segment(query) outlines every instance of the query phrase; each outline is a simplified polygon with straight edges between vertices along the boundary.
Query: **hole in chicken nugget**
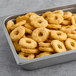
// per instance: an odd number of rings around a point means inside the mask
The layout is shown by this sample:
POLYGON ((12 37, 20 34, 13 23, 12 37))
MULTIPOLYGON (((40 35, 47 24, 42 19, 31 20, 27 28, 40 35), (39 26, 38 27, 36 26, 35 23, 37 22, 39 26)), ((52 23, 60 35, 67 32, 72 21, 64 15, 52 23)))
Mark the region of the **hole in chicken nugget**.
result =
POLYGON ((62 49, 62 46, 60 45, 58 45, 58 48, 62 49))
POLYGON ((19 31, 17 31, 16 30, 15 35, 18 35, 19 33, 19 31))
POLYGON ((57 33, 57 35, 61 35, 61 33, 57 33))
POLYGON ((40 31, 39 36, 43 36, 43 33, 41 32, 40 31))
POLYGON ((26 43, 31 43, 31 41, 27 40, 26 43))
POLYGON ((71 42, 71 45, 74 46, 74 44, 75 43, 71 42))
POLYGON ((42 21, 40 20, 37 22, 42 23, 42 21))

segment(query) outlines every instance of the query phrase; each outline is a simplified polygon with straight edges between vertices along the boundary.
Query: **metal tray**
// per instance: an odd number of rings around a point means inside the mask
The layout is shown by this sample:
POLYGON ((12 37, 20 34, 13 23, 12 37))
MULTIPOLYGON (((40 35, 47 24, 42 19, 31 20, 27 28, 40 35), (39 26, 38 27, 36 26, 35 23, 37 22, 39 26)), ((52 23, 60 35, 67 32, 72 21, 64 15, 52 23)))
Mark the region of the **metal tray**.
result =
MULTIPOLYGON (((61 63, 69 61, 74 60, 76 59, 76 50, 66 51, 68 52, 59 53, 47 56, 41 57, 42 58, 28 59, 23 59, 18 56, 13 45, 8 33, 6 28, 6 24, 8 20, 12 20, 15 21, 15 18, 18 16, 23 15, 25 14, 19 14, 15 15, 7 16, 0 18, 0 23, 2 26, 4 31, 9 44, 12 52, 16 61, 18 65, 24 68, 24 69, 31 70, 44 67, 52 65, 61 63)), ((61 9, 62 10, 67 11, 71 11, 72 13, 76 13, 76 4, 72 5, 65 6, 54 8, 38 11, 36 11, 37 14, 41 14, 47 11, 52 11, 61 9)), ((27 11, 26 13, 28 13, 27 11)))

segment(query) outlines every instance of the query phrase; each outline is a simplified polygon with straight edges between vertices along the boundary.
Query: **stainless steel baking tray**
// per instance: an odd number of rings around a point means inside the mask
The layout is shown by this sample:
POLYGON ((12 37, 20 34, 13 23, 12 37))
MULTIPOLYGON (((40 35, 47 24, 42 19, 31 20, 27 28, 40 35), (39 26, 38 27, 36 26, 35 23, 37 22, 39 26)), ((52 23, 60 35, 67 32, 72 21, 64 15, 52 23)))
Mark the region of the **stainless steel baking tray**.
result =
MULTIPOLYGON (((68 52, 59 53, 47 56, 39 58, 31 59, 23 59, 18 56, 13 45, 8 33, 6 28, 6 24, 8 20, 12 20, 15 21, 15 18, 18 16, 23 15, 25 14, 17 14, 15 15, 6 16, 1 18, 0 19, 0 23, 2 26, 4 31, 9 44, 12 52, 16 61, 18 65, 28 70, 31 70, 44 67, 52 65, 61 63, 69 61, 74 60, 76 59, 76 50, 66 51, 68 52)), ((44 10, 36 11, 37 14, 41 14, 47 11, 52 11, 61 9, 62 10, 67 11, 71 11, 72 13, 76 13, 76 4, 72 5, 69 5, 55 8, 48 9, 44 10)), ((33 12, 32 10, 31 12, 33 12)), ((26 13, 28 13, 27 11, 26 13)))

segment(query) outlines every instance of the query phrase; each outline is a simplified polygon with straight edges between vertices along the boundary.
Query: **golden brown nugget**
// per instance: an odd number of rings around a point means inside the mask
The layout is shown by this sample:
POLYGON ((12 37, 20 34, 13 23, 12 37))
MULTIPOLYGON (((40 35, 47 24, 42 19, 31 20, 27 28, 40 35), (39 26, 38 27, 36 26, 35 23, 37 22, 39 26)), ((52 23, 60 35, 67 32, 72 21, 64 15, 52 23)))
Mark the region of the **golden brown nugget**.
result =
POLYGON ((68 38, 65 42, 66 48, 70 50, 75 49, 76 49, 76 41, 70 38, 68 38))
POLYGON ((32 30, 27 28, 25 28, 25 32, 26 30, 25 34, 28 33, 28 34, 32 34, 32 30))
POLYGON ((40 52, 41 51, 48 52, 54 52, 53 48, 51 46, 49 47, 39 47, 40 52))
POLYGON ((71 15, 74 17, 76 23, 76 14, 71 15))
POLYGON ((36 18, 31 20, 31 25, 35 27, 36 28, 43 27, 47 27, 48 26, 48 22, 42 17, 38 17, 36 18))
POLYGON ((42 52, 44 53, 40 53, 39 55, 36 55, 36 58, 45 56, 50 55, 52 54, 48 52, 42 52))
POLYGON ((63 17, 61 15, 55 14, 50 14, 48 20, 49 23, 52 24, 57 24, 58 25, 63 22, 63 17))
POLYGON ((16 23, 20 22, 21 21, 26 20, 25 15, 21 16, 18 16, 16 19, 16 23))
POLYGON ((63 42, 62 42, 58 40, 53 40, 51 43, 52 46, 54 50, 58 53, 65 52, 66 50, 65 46, 64 46, 63 42))
POLYGON ((52 29, 60 29, 61 27, 61 25, 52 24, 48 24, 47 28, 52 29))
POLYGON ((64 12, 63 18, 66 19, 70 18, 72 15, 72 13, 68 11, 69 12, 64 12))
POLYGON ((58 31, 54 30, 52 31, 51 32, 51 37, 57 40, 66 40, 67 38, 67 37, 66 33, 65 33, 61 31, 58 31))
POLYGON ((76 40, 76 31, 74 31, 72 32, 67 34, 68 37, 76 40))
POLYGON ((26 59, 34 59, 35 55, 34 57, 34 54, 28 54, 21 52, 18 54, 21 58, 26 59))
POLYGON ((13 43, 15 48, 17 52, 20 52, 21 51, 21 47, 18 42, 19 41, 16 41, 13 43))
POLYGON ((30 16, 30 21, 34 20, 41 17, 42 16, 40 16, 36 14, 35 16, 35 14, 30 16))
POLYGON ((50 11, 48 11, 42 14, 42 15, 44 18, 45 19, 48 21, 48 18, 51 13, 53 12, 50 11))
POLYGON ((33 53, 31 54, 37 53, 40 51, 37 49, 33 49, 21 48, 21 51, 25 53, 29 53, 27 54, 31 53, 29 54, 33 53))
POLYGON ((40 42, 46 41, 49 35, 49 33, 46 28, 42 27, 35 29, 32 33, 32 37, 35 41, 40 42))
POLYGON ((9 33, 12 31, 11 28, 14 24, 15 23, 11 20, 9 20, 6 25, 6 27, 9 33))
POLYGON ((38 15, 36 13, 30 12, 31 13, 27 13, 25 16, 26 21, 29 22, 30 22, 30 17, 33 15, 38 15))
POLYGON ((20 26, 16 28, 10 33, 10 36, 13 41, 17 41, 18 40, 22 37, 23 37, 23 36, 25 33, 25 27, 21 26, 20 26))
POLYGON ((72 15, 71 20, 72 25, 76 25, 76 22, 73 16, 72 15))
POLYGON ((19 42, 19 43, 22 47, 29 48, 36 48, 37 46, 37 42, 34 40, 30 38, 21 38, 19 42))
POLYGON ((39 41, 39 46, 44 47, 50 47, 52 45, 50 43, 40 42, 39 41))
POLYGON ((32 30, 36 29, 33 27, 33 25, 32 27, 30 23, 26 23, 24 26, 29 29, 32 30))
POLYGON ((13 30, 19 26, 24 26, 26 22, 26 20, 22 20, 24 21, 21 21, 15 24, 11 27, 11 30, 13 30))
POLYGON ((69 20, 63 20, 63 22, 61 24, 65 26, 71 25, 71 21, 69 20))
POLYGON ((57 14, 63 16, 64 13, 63 10, 57 10, 52 13, 57 14))
POLYGON ((63 26, 63 28, 62 26, 60 30, 66 33, 68 33, 72 32, 76 29, 75 26, 63 26))

